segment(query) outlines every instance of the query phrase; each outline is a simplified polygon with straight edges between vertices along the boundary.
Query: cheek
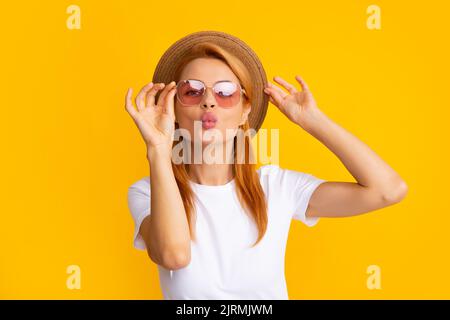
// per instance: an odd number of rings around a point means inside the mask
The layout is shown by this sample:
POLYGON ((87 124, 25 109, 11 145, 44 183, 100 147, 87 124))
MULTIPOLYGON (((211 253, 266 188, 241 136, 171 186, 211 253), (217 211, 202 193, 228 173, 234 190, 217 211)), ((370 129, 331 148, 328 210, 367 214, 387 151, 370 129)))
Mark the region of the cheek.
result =
POLYGON ((233 139, 238 129, 242 119, 242 111, 238 108, 232 110, 225 110, 221 113, 220 124, 216 127, 222 132, 222 141, 233 139))
POLYGON ((236 128, 238 127, 242 117, 242 107, 237 106, 237 107, 232 108, 228 109, 222 109, 223 111, 219 113, 219 117, 220 115, 223 123, 223 124, 230 128, 236 128))
MULTIPOLYGON (((194 139, 195 132, 194 127, 194 121, 200 118, 201 115, 200 110, 196 110, 195 107, 187 107, 180 105, 175 105, 175 117, 178 124, 178 128, 181 129, 180 132, 181 135, 188 134, 190 138, 187 139, 194 139)), ((196 137, 195 139, 197 139, 200 137, 196 137)))
POLYGON ((186 128, 191 121, 192 123, 192 115, 189 114, 191 113, 189 109, 180 105, 177 103, 174 108, 175 118, 176 122, 178 122, 179 126, 183 128, 186 128))

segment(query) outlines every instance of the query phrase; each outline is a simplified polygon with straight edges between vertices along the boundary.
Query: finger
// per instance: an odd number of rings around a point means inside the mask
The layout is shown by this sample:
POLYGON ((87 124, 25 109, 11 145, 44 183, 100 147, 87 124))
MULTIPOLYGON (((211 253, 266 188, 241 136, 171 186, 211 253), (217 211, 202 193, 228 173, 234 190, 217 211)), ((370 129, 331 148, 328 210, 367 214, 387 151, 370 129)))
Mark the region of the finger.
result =
POLYGON ((295 79, 299 82, 301 86, 303 91, 309 91, 309 87, 308 86, 301 76, 297 75, 296 75, 295 79))
POLYGON ((275 76, 277 77, 274 77, 274 81, 275 81, 281 85, 291 94, 295 94, 297 91, 296 87, 286 81, 280 77, 279 76, 275 76))
POLYGON ((269 99, 273 99, 270 101, 278 106, 281 106, 283 101, 283 97, 275 90, 272 88, 266 88, 265 91, 269 96, 269 99))
POLYGON ((272 96, 268 93, 267 94, 269 98, 269 101, 274 105, 277 107, 278 107, 278 105, 272 96))
POLYGON ((276 106, 278 105, 276 104, 274 99, 270 96, 269 97, 269 101, 276 106))
POLYGON ((149 107, 154 105, 155 100, 155 96, 159 90, 160 90, 166 86, 162 83, 158 83, 154 85, 151 90, 148 91, 146 97, 146 107, 149 107))
POLYGON ((173 88, 174 82, 175 81, 173 81, 166 85, 164 89, 161 93, 158 99, 158 104, 164 106, 166 105, 167 101, 166 102, 166 97, 169 91, 173 88))
POLYGON ((136 97, 136 104, 139 111, 143 110, 145 107, 145 96, 148 91, 154 87, 153 82, 150 82, 150 83, 144 86, 140 91, 136 97))
POLYGON ((280 95, 283 99, 290 94, 287 93, 283 90, 277 86, 272 84, 273 83, 269 83, 270 88, 274 90, 280 94, 280 95))
POLYGON ((125 107, 127 111, 130 115, 134 117, 136 113, 136 110, 132 103, 132 88, 129 88, 126 95, 125 100, 125 107))
POLYGON ((173 87, 168 93, 166 98, 167 98, 166 106, 165 112, 169 115, 173 117, 175 117, 174 110, 174 98, 176 91, 176 87, 173 87))

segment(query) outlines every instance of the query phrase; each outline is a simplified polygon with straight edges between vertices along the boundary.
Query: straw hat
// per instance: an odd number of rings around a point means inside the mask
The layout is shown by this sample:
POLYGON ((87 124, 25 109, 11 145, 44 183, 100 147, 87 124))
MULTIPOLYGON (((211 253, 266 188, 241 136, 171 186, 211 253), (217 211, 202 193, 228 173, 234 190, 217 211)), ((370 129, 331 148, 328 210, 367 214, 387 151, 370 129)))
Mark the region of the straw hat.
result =
POLYGON ((263 91, 267 83, 267 79, 265 71, 259 59, 254 51, 245 43, 240 39, 235 36, 219 31, 198 31, 190 34, 178 40, 169 47, 161 57, 155 69, 153 77, 153 83, 163 83, 167 84, 174 80, 174 74, 178 60, 183 56, 188 53, 191 47, 197 43, 207 41, 212 42, 220 46, 241 60, 249 72, 254 86, 252 109, 248 116, 248 120, 250 127, 258 131, 261 126, 267 111, 269 98, 263 91))

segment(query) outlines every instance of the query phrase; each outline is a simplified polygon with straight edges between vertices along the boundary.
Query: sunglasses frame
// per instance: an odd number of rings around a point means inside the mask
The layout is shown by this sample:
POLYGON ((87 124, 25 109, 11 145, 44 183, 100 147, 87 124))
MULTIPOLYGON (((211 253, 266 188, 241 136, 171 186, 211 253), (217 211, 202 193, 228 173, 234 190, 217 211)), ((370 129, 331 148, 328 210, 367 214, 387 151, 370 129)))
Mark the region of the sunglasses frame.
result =
MULTIPOLYGON (((212 90, 214 96, 215 93, 213 89, 216 84, 223 82, 230 82, 235 84, 238 86, 240 93, 240 100, 234 105, 230 107, 232 107, 236 106, 242 99, 242 95, 245 95, 247 98, 247 94, 244 88, 239 83, 229 80, 221 80, 216 82, 211 86, 206 86, 206 85, 202 80, 196 79, 191 79, 186 79, 178 81, 176 85, 176 93, 177 99, 182 105, 191 107, 197 106, 201 104, 201 101, 199 104, 195 105, 189 105, 182 103, 180 98, 179 97, 178 93, 179 85, 188 81, 193 80, 198 81, 202 83, 205 89, 202 96, 202 102, 208 88, 212 90)), ((224 107, 227 108, 231 108, 229 107, 224 107)), ((220 106, 219 102, 218 105, 220 106)))

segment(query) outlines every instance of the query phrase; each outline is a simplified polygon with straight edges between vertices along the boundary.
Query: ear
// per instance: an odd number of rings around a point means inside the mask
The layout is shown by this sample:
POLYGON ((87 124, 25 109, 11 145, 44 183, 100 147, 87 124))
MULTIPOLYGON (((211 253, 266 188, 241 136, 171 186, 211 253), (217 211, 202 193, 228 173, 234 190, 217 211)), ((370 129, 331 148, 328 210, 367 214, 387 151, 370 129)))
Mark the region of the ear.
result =
POLYGON ((251 112, 251 105, 250 103, 246 103, 244 107, 244 111, 243 111, 241 119, 241 123, 238 125, 242 125, 247 121, 249 113, 251 112))

